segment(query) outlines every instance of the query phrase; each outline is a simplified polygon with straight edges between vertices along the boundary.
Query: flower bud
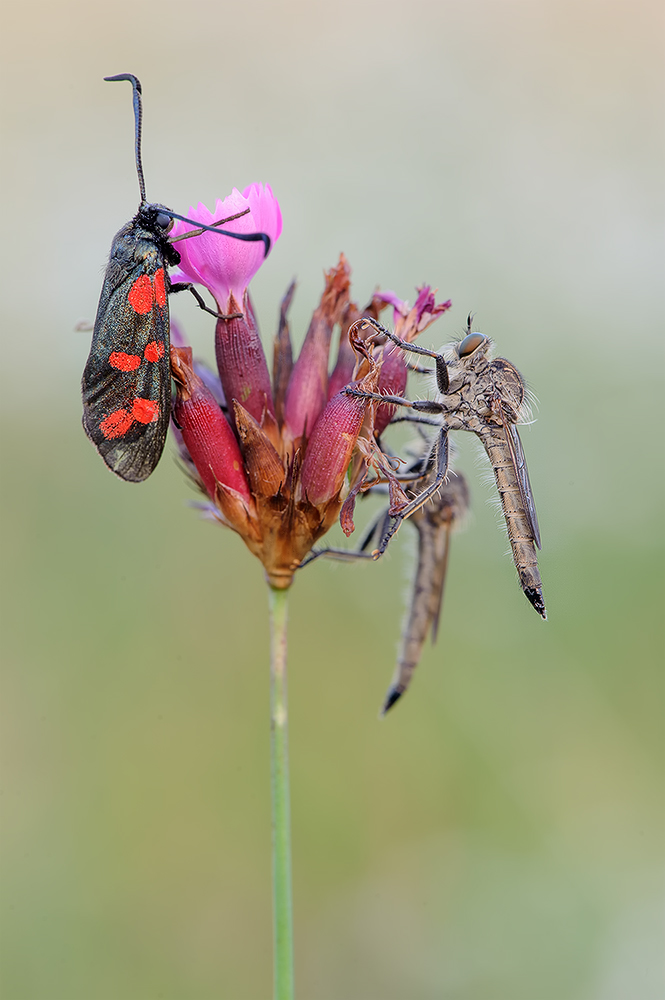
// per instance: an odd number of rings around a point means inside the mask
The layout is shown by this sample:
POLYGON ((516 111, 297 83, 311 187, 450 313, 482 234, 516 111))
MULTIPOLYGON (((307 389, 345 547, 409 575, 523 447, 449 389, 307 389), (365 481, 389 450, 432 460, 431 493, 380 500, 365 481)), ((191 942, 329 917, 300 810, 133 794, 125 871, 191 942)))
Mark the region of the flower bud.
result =
MULTIPOLYGON (((339 496, 353 452, 368 415, 371 423, 376 404, 369 399, 349 394, 343 389, 329 401, 317 421, 308 442, 302 467, 300 480, 302 493, 314 505, 323 504, 339 496)), ((379 367, 364 344, 351 332, 353 348, 363 357, 369 368, 368 374, 355 385, 358 389, 367 392, 376 392, 378 387, 379 367)))
POLYGON ((287 433, 291 440, 299 439, 306 431, 309 435, 326 403, 328 392, 328 369, 331 337, 334 325, 339 322, 347 306, 350 280, 350 268, 342 253, 337 267, 326 273, 324 291, 319 305, 313 315, 307 334, 298 358, 293 367, 287 390, 284 410, 287 433))
POLYGON ((209 496, 215 500, 218 482, 236 493, 246 506, 253 506, 239 446, 234 434, 213 395, 193 369, 191 348, 171 348, 171 365, 177 393, 174 411, 174 418, 189 453, 209 496))
MULTIPOLYGON (((270 377, 266 360, 248 292, 246 291, 243 298, 241 318, 227 320, 219 319, 216 326, 215 349, 220 378, 226 399, 229 405, 236 399, 260 425, 266 410, 274 417, 274 407, 270 377)), ((232 293, 228 302, 231 312, 241 312, 240 307, 232 293)))

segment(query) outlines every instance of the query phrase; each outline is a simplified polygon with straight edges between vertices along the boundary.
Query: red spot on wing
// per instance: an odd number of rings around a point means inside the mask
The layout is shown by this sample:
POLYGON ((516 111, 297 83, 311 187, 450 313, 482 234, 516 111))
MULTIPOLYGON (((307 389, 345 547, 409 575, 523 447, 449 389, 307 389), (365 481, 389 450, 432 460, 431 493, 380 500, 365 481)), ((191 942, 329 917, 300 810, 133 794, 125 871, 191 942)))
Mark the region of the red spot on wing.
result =
POLYGON ((142 274, 132 285, 128 295, 128 302, 135 312, 142 314, 146 314, 150 312, 152 308, 154 297, 153 289, 150 278, 147 274, 142 274))
POLYGON ((156 272, 153 279, 154 285, 154 293, 157 304, 161 307, 165 306, 167 298, 165 284, 165 276, 163 268, 159 268, 156 272))
POLYGON ((121 352, 113 352, 109 357, 109 362, 111 366, 121 371, 127 372, 136 370, 141 365, 141 357, 137 355, 132 355, 121 352))
POLYGON ((144 356, 147 361, 152 362, 157 362, 164 356, 165 350, 164 342, 152 341, 145 346, 144 356))
POLYGON ((144 424, 148 424, 156 421, 159 415, 160 408, 159 403, 148 399, 140 398, 136 398, 133 403, 132 412, 131 416, 137 421, 144 424))
POLYGON ((126 409, 119 409, 106 417, 100 424, 100 429, 103 435, 108 439, 112 439, 122 437, 129 429, 134 421, 134 417, 126 409))

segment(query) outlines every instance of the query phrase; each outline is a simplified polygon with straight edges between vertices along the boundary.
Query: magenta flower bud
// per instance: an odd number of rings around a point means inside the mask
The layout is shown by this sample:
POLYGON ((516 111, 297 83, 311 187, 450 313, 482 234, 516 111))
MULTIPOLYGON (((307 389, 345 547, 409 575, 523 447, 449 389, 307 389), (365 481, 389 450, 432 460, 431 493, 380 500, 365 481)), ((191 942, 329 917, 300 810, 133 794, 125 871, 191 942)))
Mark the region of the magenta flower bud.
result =
MULTIPOLYGON (((264 260, 264 244, 260 242, 244 242, 205 231, 201 235, 177 243, 181 259, 179 270, 172 275, 172 280, 186 280, 204 285, 213 294, 221 312, 230 313, 229 300, 232 294, 237 304, 242 304, 245 290, 264 260)), ((189 208, 188 217, 207 226, 249 209, 248 213, 222 227, 228 231, 243 233, 265 232, 270 238, 273 246, 283 229, 280 207, 268 185, 252 184, 241 193, 236 189, 223 201, 218 199, 212 213, 201 203, 195 208, 189 208)), ((179 220, 172 231, 173 237, 196 228, 179 220)))
MULTIPOLYGON (((242 304, 242 318, 226 320, 219 319, 216 326, 215 347, 219 375, 226 400, 231 404, 236 399, 260 425, 267 411, 274 418, 275 412, 270 375, 249 295, 246 290, 242 304)), ((233 312, 241 310, 232 293, 229 304, 233 312)), ((235 427, 235 412, 232 416, 235 427)))
POLYGON ((348 395, 341 390, 328 403, 319 417, 309 439, 301 473, 302 494, 314 505, 320 505, 336 497, 342 487, 352 454, 365 418, 368 405, 368 400, 348 395))
MULTIPOLYGON (((376 403, 366 397, 351 395, 341 390, 327 404, 317 421, 309 438, 302 467, 300 481, 302 495, 313 505, 322 505, 338 500, 360 434, 364 431, 369 437, 373 433, 372 417, 376 410, 376 403)), ((367 374, 354 385, 363 392, 376 393, 378 388, 379 367, 366 346, 352 329, 351 333, 353 350, 366 362, 367 374)))
POLYGON ((325 273, 325 286, 320 303, 314 313, 304 342, 298 358, 293 366, 287 389, 284 410, 284 420, 288 436, 294 441, 305 433, 310 433, 326 403, 328 395, 328 369, 331 337, 334 325, 339 322, 347 307, 350 281, 350 269, 343 253, 336 268, 325 273))
POLYGON ((194 371, 191 348, 172 348, 171 355, 172 374, 176 383, 177 393, 174 414, 181 436, 209 496, 215 500, 218 482, 236 493, 247 508, 253 504, 239 446, 235 436, 213 395, 194 371))

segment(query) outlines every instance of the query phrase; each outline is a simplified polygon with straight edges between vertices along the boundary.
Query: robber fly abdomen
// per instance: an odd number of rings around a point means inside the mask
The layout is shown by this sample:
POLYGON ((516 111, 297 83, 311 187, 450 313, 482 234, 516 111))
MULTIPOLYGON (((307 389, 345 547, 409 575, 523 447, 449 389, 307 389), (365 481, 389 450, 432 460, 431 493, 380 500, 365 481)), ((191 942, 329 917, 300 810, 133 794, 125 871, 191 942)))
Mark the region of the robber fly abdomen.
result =
MULTIPOLYGON (((427 503, 417 509, 410 518, 418 533, 417 562, 413 582, 411 600, 404 626, 398 662, 382 710, 384 715, 406 691, 421 656, 423 646, 429 632, 432 643, 436 641, 446 575, 451 534, 463 519, 469 504, 468 487, 463 476, 457 473, 449 479, 427 503)), ((432 474, 421 481, 423 490, 429 485, 432 474)))
POLYGON ((516 433, 514 425, 499 428, 486 424, 474 429, 483 444, 492 466, 514 560, 521 586, 529 601, 542 617, 547 618, 542 591, 542 583, 537 563, 534 529, 532 520, 516 466, 514 452, 509 437, 516 433))

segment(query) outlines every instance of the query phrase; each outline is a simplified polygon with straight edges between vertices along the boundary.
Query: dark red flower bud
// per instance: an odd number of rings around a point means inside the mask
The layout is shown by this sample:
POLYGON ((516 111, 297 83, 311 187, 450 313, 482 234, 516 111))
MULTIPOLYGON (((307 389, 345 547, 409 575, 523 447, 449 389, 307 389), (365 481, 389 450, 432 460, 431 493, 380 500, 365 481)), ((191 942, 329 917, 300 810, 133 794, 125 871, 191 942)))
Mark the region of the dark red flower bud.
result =
POLYGON ((316 423, 308 443, 301 474, 302 492, 312 504, 318 505, 334 497, 341 489, 351 456, 364 421, 368 403, 365 399, 351 396, 341 391, 328 403, 316 423))
MULTIPOLYGON (((274 408, 270 376, 258 329, 248 293, 244 294, 242 319, 217 320, 215 348, 218 367, 223 390, 229 406, 236 400, 260 423, 266 410, 274 417, 274 408)), ((240 313, 240 307, 231 293, 228 309, 240 313)))
MULTIPOLYGON (((303 495, 315 506, 337 497, 343 485, 353 452, 367 418, 371 426, 376 403, 366 398, 349 394, 342 390, 330 400, 318 419, 309 438, 301 472, 300 482, 303 495)), ((368 374, 357 384, 357 388, 366 392, 376 392, 378 387, 379 367, 365 346, 352 332, 352 343, 357 353, 361 355, 368 366, 368 374)), ((370 425, 368 435, 373 430, 370 425)))
POLYGON ((286 394, 284 417, 287 436, 293 441, 301 437, 306 430, 309 435, 326 403, 328 395, 328 370, 331 336, 335 323, 339 322, 347 306, 350 281, 350 269, 343 253, 337 266, 325 274, 326 283, 320 303, 313 316, 299 356, 293 367, 286 394))
POLYGON ((210 497, 215 500, 218 482, 236 493, 248 507, 253 504, 239 446, 235 436, 212 393, 193 369, 192 348, 171 348, 171 365, 177 393, 174 411, 174 416, 183 440, 210 497))

